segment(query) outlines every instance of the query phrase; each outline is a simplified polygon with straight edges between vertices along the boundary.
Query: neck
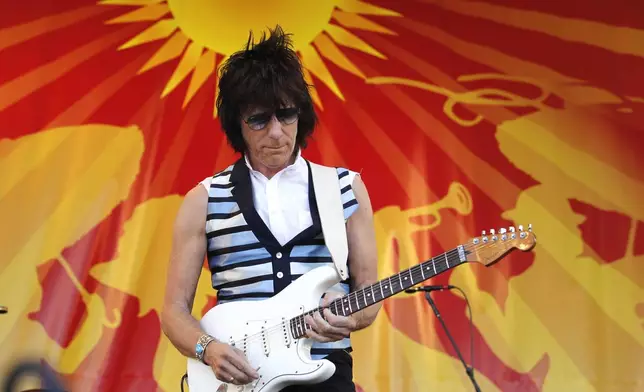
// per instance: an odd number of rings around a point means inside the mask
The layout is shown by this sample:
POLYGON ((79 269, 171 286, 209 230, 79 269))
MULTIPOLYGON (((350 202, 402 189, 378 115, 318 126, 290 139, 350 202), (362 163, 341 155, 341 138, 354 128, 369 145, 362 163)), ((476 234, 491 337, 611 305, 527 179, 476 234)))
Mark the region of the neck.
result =
MULTIPOLYGON (((461 245, 428 260, 375 283, 365 288, 356 291, 335 300, 326 306, 332 313, 337 315, 348 316, 365 308, 381 301, 417 284, 425 281, 466 261, 467 250, 461 245)), ((322 314, 323 308, 319 307, 289 320, 291 331, 296 338, 304 336, 306 326, 304 322, 304 314, 312 315, 317 312, 322 314)))
POLYGON ((270 179, 278 173, 290 165, 294 163, 296 159, 298 154, 298 150, 295 150, 289 160, 285 163, 277 167, 269 167, 260 162, 249 155, 247 155, 248 161, 251 167, 262 174, 267 178, 270 179))

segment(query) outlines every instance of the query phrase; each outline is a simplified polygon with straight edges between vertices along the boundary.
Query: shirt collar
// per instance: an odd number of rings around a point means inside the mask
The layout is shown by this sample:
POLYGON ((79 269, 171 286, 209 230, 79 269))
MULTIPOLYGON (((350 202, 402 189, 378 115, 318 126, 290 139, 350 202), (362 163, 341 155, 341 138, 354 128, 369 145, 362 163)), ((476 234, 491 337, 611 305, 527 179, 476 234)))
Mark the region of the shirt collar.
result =
MULTIPOLYGON (((298 148, 294 162, 283 169, 279 172, 289 172, 295 170, 300 170, 307 167, 306 163, 304 159, 301 154, 301 149, 298 148)), ((261 174, 260 172, 254 169, 250 163, 248 156, 244 153, 244 159, 245 163, 249 170, 253 175, 261 174)))

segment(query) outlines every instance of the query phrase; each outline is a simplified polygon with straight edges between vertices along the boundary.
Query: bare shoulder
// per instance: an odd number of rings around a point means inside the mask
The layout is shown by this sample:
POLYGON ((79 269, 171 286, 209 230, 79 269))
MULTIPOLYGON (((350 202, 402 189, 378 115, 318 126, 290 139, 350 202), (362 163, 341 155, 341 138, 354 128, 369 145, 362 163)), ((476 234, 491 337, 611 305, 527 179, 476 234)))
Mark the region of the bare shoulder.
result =
POLYGON ((358 210, 352 216, 357 214, 362 215, 367 214, 365 215, 371 216, 373 213, 373 211, 370 199, 369 193, 365 184, 360 175, 356 174, 353 180, 352 185, 352 189, 355 197, 358 203, 358 210))
POLYGON ((187 192, 182 203, 177 215, 175 223, 175 229, 179 231, 186 232, 205 231, 206 214, 208 199, 208 192, 202 184, 198 184, 187 192))

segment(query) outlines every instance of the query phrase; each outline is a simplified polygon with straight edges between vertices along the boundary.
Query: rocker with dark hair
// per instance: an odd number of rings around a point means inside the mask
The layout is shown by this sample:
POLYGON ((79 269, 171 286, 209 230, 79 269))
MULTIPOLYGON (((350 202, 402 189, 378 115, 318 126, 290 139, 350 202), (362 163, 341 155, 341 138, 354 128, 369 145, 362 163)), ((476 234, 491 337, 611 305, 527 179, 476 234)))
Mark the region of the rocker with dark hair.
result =
MULTIPOLYGON (((222 67, 216 104, 221 124, 231 147, 241 155, 240 159, 215 175, 209 176, 188 192, 176 218, 164 306, 161 316, 162 329, 171 342, 183 355, 195 358, 210 366, 218 379, 229 384, 244 385, 258 379, 258 372, 249 365, 242 351, 205 333, 191 311, 203 261, 207 257, 213 287, 217 292, 217 305, 232 301, 266 299, 277 294, 301 276, 322 265, 334 265, 321 229, 321 220, 312 183, 311 164, 300 155, 318 122, 302 67, 288 35, 278 26, 256 44, 251 35, 244 49, 230 56, 222 67)), ((322 307, 336 299, 377 282, 377 255, 372 209, 366 188, 359 174, 345 168, 332 168, 336 171, 347 236, 349 277, 331 287, 322 300, 322 307)), ((305 316, 304 321, 309 328, 304 335, 314 340, 310 353, 314 359, 326 358, 335 364, 336 372, 321 384, 287 387, 284 392, 314 391, 347 392, 354 390, 350 333, 370 326, 381 307, 377 304, 347 316, 335 315, 325 308, 324 315, 305 316)))
POLYGON ((219 92, 216 104, 221 124, 230 144, 237 152, 246 153, 248 147, 242 135, 241 118, 253 130, 263 130, 270 120, 273 113, 280 114, 279 121, 288 123, 298 120, 295 148, 306 148, 306 138, 312 134, 317 120, 308 86, 305 80, 300 62, 293 48, 289 35, 284 33, 278 25, 267 39, 265 32, 259 43, 255 44, 251 33, 245 49, 232 55, 220 69, 219 92))

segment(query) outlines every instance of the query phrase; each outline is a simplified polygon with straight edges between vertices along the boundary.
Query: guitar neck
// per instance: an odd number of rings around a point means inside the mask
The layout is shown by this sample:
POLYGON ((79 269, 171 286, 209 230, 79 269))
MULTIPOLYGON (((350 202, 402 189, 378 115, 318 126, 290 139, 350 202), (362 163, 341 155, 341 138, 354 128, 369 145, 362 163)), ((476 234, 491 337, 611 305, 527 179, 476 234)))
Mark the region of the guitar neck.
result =
MULTIPOLYGON (((413 286, 425 281, 466 261, 466 251, 463 246, 459 246, 403 271, 333 301, 327 307, 334 315, 348 316, 397 294, 413 286)), ((316 312, 322 312, 323 308, 319 307, 290 320, 291 329, 295 338, 304 336, 304 326, 303 315, 312 315, 316 312)))

